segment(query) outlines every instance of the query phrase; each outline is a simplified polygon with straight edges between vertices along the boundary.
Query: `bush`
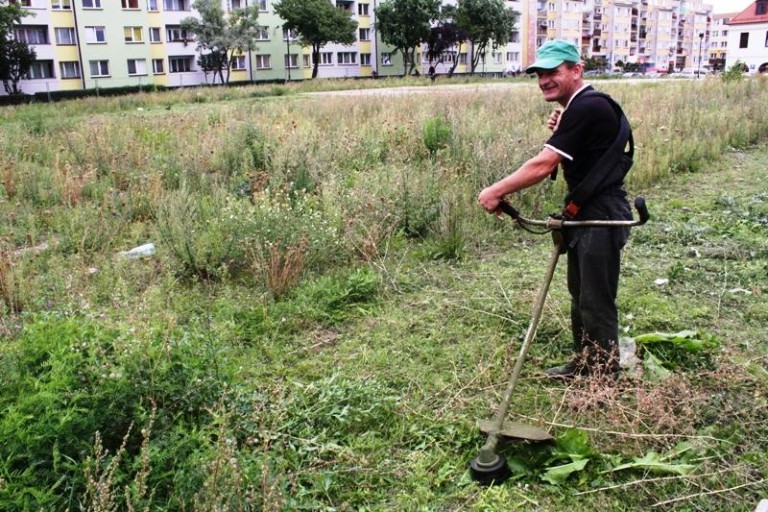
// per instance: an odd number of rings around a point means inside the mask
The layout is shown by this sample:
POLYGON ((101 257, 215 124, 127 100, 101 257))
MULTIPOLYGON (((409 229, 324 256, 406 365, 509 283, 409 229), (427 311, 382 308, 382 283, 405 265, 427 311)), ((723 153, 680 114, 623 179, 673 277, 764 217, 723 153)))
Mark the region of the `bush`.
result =
POLYGON ((452 140, 453 134, 451 125, 442 117, 435 117, 426 121, 424 125, 424 143, 431 156, 434 156, 438 150, 443 149, 449 146, 452 140))
POLYGON ((737 60, 735 63, 721 74, 721 79, 726 82, 738 81, 744 78, 745 74, 745 64, 742 62, 737 60))
POLYGON ((129 469, 141 454, 143 441, 140 425, 131 428, 138 417, 147 421, 153 408, 157 407, 157 418, 152 431, 156 440, 153 463, 157 466, 151 485, 159 496, 169 491, 163 475, 184 462, 194 448, 195 436, 178 437, 177 432, 202 430, 210 420, 208 409, 216 403, 230 379, 226 364, 204 336, 187 335, 178 339, 158 338, 143 344, 124 339, 119 331, 101 328, 86 318, 65 318, 54 316, 28 317, 25 328, 16 339, 5 343, 0 354, 0 447, 0 510, 74 510, 76 501, 85 491, 84 462, 98 438, 100 448, 113 454, 123 450, 129 469))
POLYGON ((186 278, 196 278, 202 280, 218 280, 225 276, 232 266, 242 264, 243 260, 234 225, 228 220, 226 209, 228 199, 222 195, 202 196, 185 188, 177 192, 168 194, 159 209, 157 219, 161 246, 170 252, 171 264, 177 274, 186 278))

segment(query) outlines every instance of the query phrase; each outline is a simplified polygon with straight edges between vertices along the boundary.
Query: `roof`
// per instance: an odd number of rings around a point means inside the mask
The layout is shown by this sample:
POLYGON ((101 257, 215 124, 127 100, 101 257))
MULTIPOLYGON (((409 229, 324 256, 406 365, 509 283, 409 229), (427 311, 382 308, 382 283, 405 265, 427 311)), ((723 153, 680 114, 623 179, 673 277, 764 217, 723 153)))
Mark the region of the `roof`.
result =
POLYGON ((762 23, 768 23, 768 0, 759 0, 754 2, 743 11, 729 20, 728 24, 732 25, 762 23), (758 4, 762 4, 762 14, 757 14, 757 10, 758 4))

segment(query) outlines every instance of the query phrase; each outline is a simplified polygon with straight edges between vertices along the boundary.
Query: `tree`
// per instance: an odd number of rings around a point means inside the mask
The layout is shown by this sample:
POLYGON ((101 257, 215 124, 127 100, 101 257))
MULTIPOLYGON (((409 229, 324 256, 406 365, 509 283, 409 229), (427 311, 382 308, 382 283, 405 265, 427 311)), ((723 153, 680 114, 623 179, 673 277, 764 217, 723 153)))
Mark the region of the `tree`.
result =
POLYGON ((475 71, 481 57, 485 55, 489 42, 494 50, 500 46, 508 43, 510 35, 515 25, 517 13, 511 9, 507 9, 504 0, 463 0, 459 3, 456 13, 456 23, 459 28, 466 31, 468 39, 472 45, 471 74, 475 71))
POLYGON ((606 66, 606 61, 605 57, 599 56, 594 57, 588 57, 583 59, 585 71, 595 70, 601 72, 605 70, 606 66))
POLYGON ((385 0, 376 10, 376 25, 384 43, 389 44, 402 53, 404 60, 404 75, 410 74, 416 66, 416 50, 422 43, 426 43, 430 37, 432 21, 439 19, 441 0, 385 0))
POLYGON ((250 6, 234 10, 227 15, 218 0, 195 0, 192 7, 200 13, 200 18, 188 17, 181 21, 182 28, 194 34, 196 38, 197 48, 202 54, 198 62, 205 72, 214 72, 213 83, 218 75, 221 83, 229 83, 231 64, 234 54, 243 52, 250 48, 257 34, 258 6, 250 6))
POLYGON ((24 16, 28 13, 22 9, 18 3, 12 0, 0 0, 0 35, 5 39, 9 39, 11 35, 14 26, 19 24, 23 16, 24 16))
POLYGON ((442 7, 440 18, 435 25, 431 27, 430 34, 427 44, 427 55, 431 64, 434 61, 442 62, 447 52, 454 50, 448 75, 452 76, 458 64, 458 51, 463 43, 467 38, 467 33, 457 26, 455 19, 456 7, 452 5, 446 5, 442 7))
POLYGON ((2 79, 3 85, 6 92, 11 95, 17 95, 23 92, 18 86, 18 82, 27 74, 33 64, 36 60, 36 54, 35 50, 29 47, 27 43, 11 39, 9 40, 0 41, 0 79, 2 79))
POLYGON ((36 53, 24 42, 14 39, 13 34, 14 26, 20 24, 22 19, 27 13, 15 2, 5 2, 0 0, 0 80, 2 80, 5 91, 9 94, 21 94, 22 90, 18 87, 18 83, 29 70, 36 59, 36 53))
POLYGON ((300 44, 304 47, 311 47, 313 62, 312 79, 316 78, 318 74, 318 67, 320 60, 320 48, 329 43, 336 43, 348 45, 353 44, 356 40, 357 22, 352 19, 350 14, 332 4, 330 0, 282 0, 274 5, 275 12, 285 21, 284 28, 297 31, 300 44))

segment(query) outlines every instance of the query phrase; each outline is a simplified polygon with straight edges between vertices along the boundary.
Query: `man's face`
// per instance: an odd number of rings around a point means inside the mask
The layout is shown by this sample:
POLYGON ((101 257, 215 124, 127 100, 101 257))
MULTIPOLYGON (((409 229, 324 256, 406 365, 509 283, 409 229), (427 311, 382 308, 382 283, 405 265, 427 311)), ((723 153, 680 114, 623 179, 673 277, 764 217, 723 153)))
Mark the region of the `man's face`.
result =
POLYGON ((550 70, 537 70, 538 82, 540 89, 544 96, 545 101, 550 102, 557 102, 564 106, 575 92, 583 85, 582 76, 582 64, 572 64, 570 68, 564 63, 554 69, 550 70))

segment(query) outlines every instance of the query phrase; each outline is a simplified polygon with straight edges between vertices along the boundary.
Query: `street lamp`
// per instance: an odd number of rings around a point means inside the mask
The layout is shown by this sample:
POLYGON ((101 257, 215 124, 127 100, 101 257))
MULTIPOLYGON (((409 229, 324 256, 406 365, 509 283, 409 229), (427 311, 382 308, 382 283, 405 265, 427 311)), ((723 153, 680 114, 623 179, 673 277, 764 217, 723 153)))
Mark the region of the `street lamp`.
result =
POLYGON ((699 33, 700 44, 699 49, 698 71, 696 79, 700 78, 700 74, 702 57, 702 47, 704 35, 704 33, 699 33))
POLYGON ((290 82, 291 80, 291 71, 290 40, 290 30, 286 23, 284 26, 286 41, 286 59, 287 77, 287 81, 290 82))

